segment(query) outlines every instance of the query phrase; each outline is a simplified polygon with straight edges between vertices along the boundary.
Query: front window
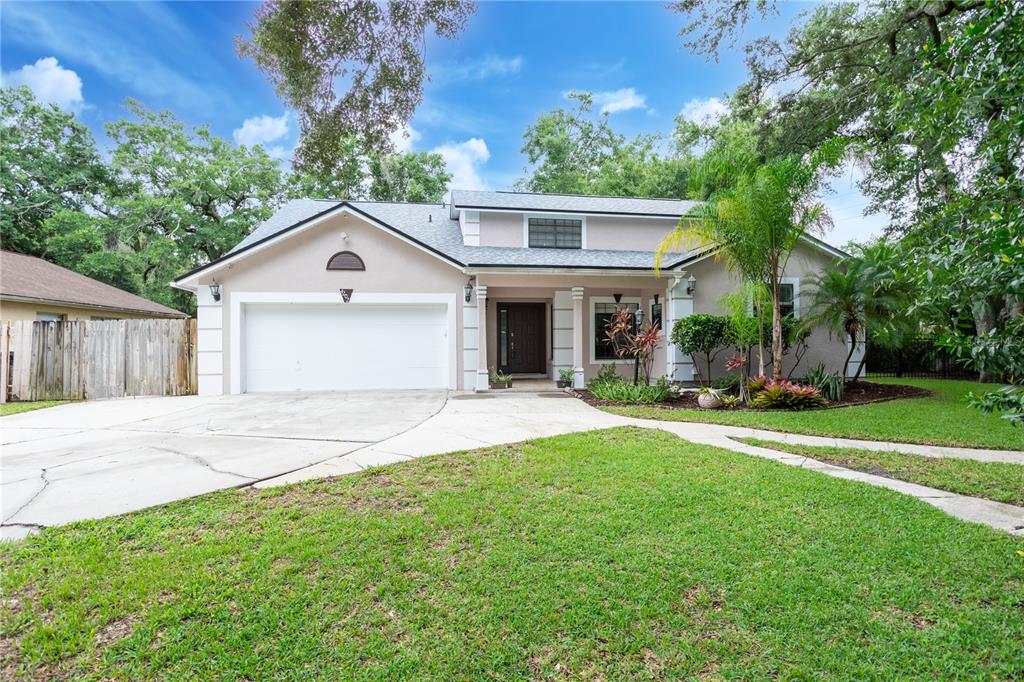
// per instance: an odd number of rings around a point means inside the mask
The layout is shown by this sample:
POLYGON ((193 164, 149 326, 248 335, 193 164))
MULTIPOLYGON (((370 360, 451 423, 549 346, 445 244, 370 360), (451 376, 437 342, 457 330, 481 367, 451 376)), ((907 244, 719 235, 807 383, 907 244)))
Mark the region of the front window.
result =
POLYGON ((613 345, 608 338, 607 333, 610 321, 617 308, 622 308, 634 313, 638 309, 638 303, 594 303, 593 331, 594 335, 594 354, 595 360, 611 360, 618 359, 614 351, 613 345))
POLYGON ((795 287, 794 283, 780 283, 779 296, 781 315, 796 317, 796 310, 795 287))
POLYGON ((528 218, 528 246, 532 248, 549 248, 582 249, 582 221, 578 219, 528 218))

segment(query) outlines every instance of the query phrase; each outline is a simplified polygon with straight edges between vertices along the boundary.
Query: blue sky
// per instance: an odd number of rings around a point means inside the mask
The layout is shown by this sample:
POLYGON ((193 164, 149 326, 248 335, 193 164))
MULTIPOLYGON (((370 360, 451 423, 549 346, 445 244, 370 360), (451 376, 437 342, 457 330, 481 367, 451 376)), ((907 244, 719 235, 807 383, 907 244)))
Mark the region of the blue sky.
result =
MULTIPOLYGON (((676 114, 701 115, 718 110, 723 95, 745 80, 741 49, 728 50, 716 64, 682 50, 678 31, 684 20, 657 3, 481 3, 461 37, 455 41, 429 40, 426 57, 432 80, 426 87, 424 101, 411 123, 411 135, 400 140, 401 146, 442 152, 455 176, 453 187, 506 189, 522 174, 526 159, 519 153, 524 129, 541 113, 568 104, 564 94, 571 89, 594 91, 598 107, 608 109, 615 130, 627 134, 671 131, 676 114)), ((124 100, 132 96, 154 109, 170 109, 188 124, 208 124, 217 135, 240 142, 259 143, 284 159, 297 142, 297 123, 253 64, 237 57, 233 38, 245 32, 256 3, 34 3, 4 2, 0 16, 0 56, 4 84, 27 83, 41 96, 77 113, 103 143, 102 124, 125 115, 124 100)), ((833 183, 835 193, 827 197, 836 225, 828 240, 837 244, 870 236, 885 223, 880 216, 860 217, 863 202, 849 174, 833 183)), ((783 35, 792 19, 811 5, 796 2, 783 5, 781 16, 748 29, 750 38, 764 32, 783 35)))

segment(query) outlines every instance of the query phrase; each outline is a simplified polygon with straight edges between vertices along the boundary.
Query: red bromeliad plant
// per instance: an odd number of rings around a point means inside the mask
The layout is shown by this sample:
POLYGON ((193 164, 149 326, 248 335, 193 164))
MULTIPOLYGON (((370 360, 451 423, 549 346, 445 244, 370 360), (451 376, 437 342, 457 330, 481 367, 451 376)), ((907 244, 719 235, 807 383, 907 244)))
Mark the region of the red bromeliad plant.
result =
POLYGON ((740 354, 735 354, 726 360, 725 368, 730 371, 738 371, 740 381, 739 384, 739 400, 744 404, 749 403, 750 399, 748 388, 747 371, 748 359, 746 355, 740 354))
POLYGON ((772 379, 765 382, 763 389, 753 398, 752 405, 759 408, 800 410, 823 406, 827 403, 816 387, 797 384, 784 379, 778 380, 772 379))
POLYGON ((653 362, 653 354, 660 341, 660 328, 658 324, 644 323, 639 330, 634 323, 634 315, 628 310, 624 308, 617 308, 608 323, 607 337, 612 344, 616 356, 624 359, 629 358, 633 359, 637 362, 645 384, 649 384, 653 362))

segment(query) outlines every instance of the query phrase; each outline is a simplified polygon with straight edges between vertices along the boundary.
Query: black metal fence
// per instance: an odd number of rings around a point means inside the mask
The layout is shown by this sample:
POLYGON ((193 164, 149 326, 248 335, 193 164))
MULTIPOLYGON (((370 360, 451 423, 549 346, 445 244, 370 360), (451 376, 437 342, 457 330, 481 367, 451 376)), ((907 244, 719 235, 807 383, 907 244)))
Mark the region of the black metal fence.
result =
POLYGON ((947 378, 956 379, 978 379, 978 373, 968 368, 933 339, 921 338, 910 342, 904 347, 898 350, 879 347, 868 342, 865 357, 865 374, 869 377, 947 378))

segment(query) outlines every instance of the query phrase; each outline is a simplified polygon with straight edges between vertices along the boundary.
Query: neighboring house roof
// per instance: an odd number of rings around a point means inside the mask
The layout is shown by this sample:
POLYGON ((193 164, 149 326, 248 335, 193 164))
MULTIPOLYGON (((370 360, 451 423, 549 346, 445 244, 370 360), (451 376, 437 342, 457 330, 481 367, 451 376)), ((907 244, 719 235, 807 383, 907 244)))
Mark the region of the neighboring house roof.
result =
POLYGON ((0 298, 27 301, 149 314, 156 316, 187 317, 184 313, 135 295, 38 258, 7 251, 0 251, 0 298))
POLYGON ((678 218, 688 213, 696 206, 698 202, 674 199, 529 193, 520 192, 452 190, 451 217, 457 219, 459 210, 464 209, 529 211, 605 215, 627 215, 678 218))
MULTIPOLYGON (((297 199, 289 201, 221 258, 182 275, 175 282, 181 282, 225 261, 235 259, 245 252, 288 232, 297 230, 331 213, 345 209, 372 221, 457 267, 470 268, 571 268, 637 270, 649 271, 655 268, 656 253, 652 251, 633 251, 586 249, 553 249, 465 245, 458 220, 452 216, 452 208, 445 204, 436 204, 297 199)), ((640 215, 678 218, 694 207, 696 202, 665 199, 646 199, 510 193, 453 191, 453 198, 460 201, 490 202, 495 208, 501 203, 508 210, 640 215), (601 211, 581 210, 584 204, 600 207, 601 211)), ((715 252, 713 248, 701 247, 686 252, 666 254, 661 266, 666 269, 673 269, 715 252)), ((834 255, 844 255, 841 251, 809 236, 808 241, 834 255)))

